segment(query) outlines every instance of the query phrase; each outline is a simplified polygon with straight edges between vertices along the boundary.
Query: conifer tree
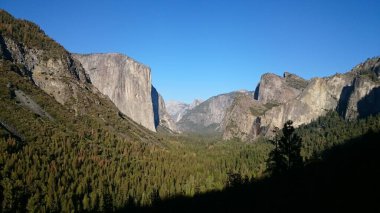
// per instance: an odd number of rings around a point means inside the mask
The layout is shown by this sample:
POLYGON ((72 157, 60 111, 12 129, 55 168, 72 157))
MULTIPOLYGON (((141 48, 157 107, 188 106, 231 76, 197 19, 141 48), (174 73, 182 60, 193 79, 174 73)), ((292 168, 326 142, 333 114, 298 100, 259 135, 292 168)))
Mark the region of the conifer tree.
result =
POLYGON ((270 153, 268 163, 268 169, 273 175, 277 175, 289 170, 296 168, 300 168, 303 164, 303 160, 300 153, 301 151, 301 147, 302 139, 294 132, 295 130, 293 126, 293 122, 289 119, 284 125, 282 132, 275 130, 276 134, 274 138, 271 142, 275 147, 270 153))

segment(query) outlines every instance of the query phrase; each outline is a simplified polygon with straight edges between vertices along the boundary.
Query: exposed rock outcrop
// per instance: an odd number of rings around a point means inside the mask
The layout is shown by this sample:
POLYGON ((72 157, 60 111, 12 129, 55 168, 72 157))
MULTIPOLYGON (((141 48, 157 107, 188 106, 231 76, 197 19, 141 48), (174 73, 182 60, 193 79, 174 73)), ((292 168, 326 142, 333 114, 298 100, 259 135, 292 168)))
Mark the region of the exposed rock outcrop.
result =
POLYGON ((15 99, 21 104, 29 109, 36 114, 42 117, 46 117, 52 121, 54 121, 54 118, 48 113, 37 103, 28 95, 26 94, 21 90, 16 90, 14 91, 15 97, 15 99))
POLYGON ((252 139, 257 135, 261 134, 260 117, 264 112, 267 108, 262 104, 258 101, 254 99, 252 95, 248 93, 240 93, 236 95, 236 96, 231 106, 227 111, 223 119, 221 126, 223 130, 223 139, 227 140, 235 138, 238 138, 244 141, 252 139))
POLYGON ((283 77, 278 76, 274 74, 269 73, 262 75, 260 82, 257 87, 255 91, 255 99, 263 103, 270 103, 281 104, 293 99, 298 96, 307 85, 308 83, 307 81, 293 74, 286 72, 283 77))
POLYGON ((350 120, 359 117, 361 118, 376 114, 380 112, 380 58, 372 58, 363 63, 360 64, 353 69, 348 75, 353 75, 354 79, 352 84, 350 87, 346 87, 347 93, 347 97, 345 97, 347 101, 347 106, 343 110, 343 116, 350 120))
POLYGON ((39 49, 27 46, 11 38, 0 35, 2 42, 0 42, 3 55, 3 58, 7 58, 16 64, 22 65, 21 70, 21 74, 28 77, 39 87, 48 94, 54 97, 59 103, 64 104, 82 87, 90 82, 88 77, 85 73, 83 69, 77 61, 70 57, 69 53, 60 55, 60 57, 53 58, 46 58, 47 50, 39 49))
POLYGON ((299 96, 281 105, 276 106, 269 110, 262 116, 261 123, 264 126, 269 130, 273 127, 280 127, 288 120, 292 120, 295 127, 296 126, 310 122, 318 117, 323 115, 330 110, 335 110, 338 104, 343 88, 344 87, 351 84, 352 78, 342 75, 336 75, 329 78, 313 78, 308 85, 299 96))
POLYGON ((103 94, 108 96, 112 100, 122 113, 126 114, 128 117, 152 131, 156 131, 155 127, 153 106, 151 92, 152 87, 151 82, 151 73, 150 68, 122 54, 110 53, 108 54, 87 54, 83 55, 79 54, 73 54, 73 57, 80 61, 90 78, 93 85, 103 94))
POLYGON ((284 78, 270 74, 265 74, 262 78, 258 87, 259 91, 255 93, 255 97, 258 101, 254 102, 248 98, 236 100, 227 114, 223 122, 223 135, 224 139, 230 139, 236 137, 245 140, 253 139, 260 135, 271 135, 273 127, 280 127, 288 120, 292 120, 295 127, 304 124, 306 124, 319 117, 324 115, 331 110, 337 110, 339 114, 348 119, 354 119, 380 113, 380 82, 379 78, 380 62, 380 58, 373 58, 357 66, 350 72, 323 78, 314 78, 307 82, 304 80, 288 73, 284 73, 284 78), (252 108, 261 109, 262 114, 258 113, 254 117, 248 109, 252 108), (285 79, 291 76, 291 81, 285 79))

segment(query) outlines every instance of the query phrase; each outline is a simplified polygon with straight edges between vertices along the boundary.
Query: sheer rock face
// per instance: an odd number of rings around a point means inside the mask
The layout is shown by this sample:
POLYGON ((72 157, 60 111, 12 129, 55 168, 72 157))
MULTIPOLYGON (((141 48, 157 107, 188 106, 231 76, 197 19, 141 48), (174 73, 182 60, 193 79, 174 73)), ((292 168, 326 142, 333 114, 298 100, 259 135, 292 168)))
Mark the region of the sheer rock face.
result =
POLYGON ((372 58, 363 63, 358 65, 348 74, 354 76, 352 86, 344 88, 346 89, 347 96, 343 105, 341 113, 345 118, 351 120, 357 118, 361 118, 380 113, 380 58, 372 58))
POLYGON ((380 113, 380 83, 378 83, 361 78, 355 78, 352 88, 352 91, 350 95, 345 114, 344 115, 347 119, 351 120, 357 118, 363 118, 372 115, 380 113))
POLYGON ((260 82, 257 87, 255 91, 255 98, 262 103, 270 103, 281 104, 293 99, 298 96, 307 85, 307 81, 293 74, 286 72, 283 77, 278 76, 274 74, 269 73, 262 75, 260 82))
POLYGON ((342 75, 338 75, 328 78, 313 78, 308 85, 299 96, 281 105, 273 107, 264 114, 261 121, 263 126, 269 127, 268 130, 272 129, 274 127, 281 127, 288 120, 292 120, 295 127, 296 126, 310 122, 314 119, 326 114, 330 110, 335 110, 338 104, 342 91, 344 87, 351 84, 352 78, 342 75))
POLYGON ((156 129, 160 126, 161 127, 166 130, 173 133, 178 131, 175 123, 172 118, 167 111, 164 99, 163 98, 152 85, 152 99, 154 115, 154 121, 156 129))
POLYGON ((285 73, 284 78, 270 74, 265 74, 262 79, 258 87, 260 91, 255 93, 255 97, 259 100, 255 102, 248 98, 235 100, 231 108, 229 109, 223 122, 223 139, 230 139, 236 137, 245 140, 250 140, 260 135, 271 135, 273 127, 281 127, 288 120, 292 120, 296 127, 302 124, 306 124, 319 117, 324 115, 331 110, 336 110, 339 114, 347 119, 354 119, 380 113, 380 79, 379 75, 380 65, 380 58, 373 58, 357 66, 350 72, 323 78, 314 78, 307 82, 307 86, 305 87, 305 81, 297 79, 290 85, 286 82, 286 78, 291 74, 285 73), (255 116, 249 109, 257 109, 255 116))
POLYGON ((107 54, 89 54, 83 55, 77 54, 73 54, 73 57, 77 59, 82 65, 86 72, 89 76, 93 85, 103 94, 109 97, 121 112, 125 114, 133 120, 152 131, 156 131, 154 123, 154 116, 151 92, 152 87, 151 82, 151 75, 150 68, 137 62, 130 58, 120 54, 111 53, 107 54))
POLYGON ((220 125, 224 117, 227 110, 231 105, 237 92, 233 92, 231 93, 218 95, 211 98, 203 102, 197 106, 187 112, 177 123, 177 125, 180 131, 187 132, 207 133, 214 132, 221 132, 220 125))

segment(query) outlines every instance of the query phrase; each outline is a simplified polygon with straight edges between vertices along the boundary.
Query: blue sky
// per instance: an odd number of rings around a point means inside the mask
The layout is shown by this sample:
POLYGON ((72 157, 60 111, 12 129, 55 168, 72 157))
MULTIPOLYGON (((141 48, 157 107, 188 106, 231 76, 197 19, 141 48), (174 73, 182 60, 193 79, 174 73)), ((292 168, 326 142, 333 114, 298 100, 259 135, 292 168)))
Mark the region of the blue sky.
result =
POLYGON ((1 0, 0 7, 6 10, 16 17, 30 20, 38 24, 46 33, 65 47, 68 51, 79 53, 106 52, 117 52, 125 54, 151 67, 153 83, 166 100, 178 100, 190 102, 195 98, 207 99, 211 96, 240 89, 254 90, 262 73, 271 72, 281 75, 285 70, 307 78, 329 75, 347 71, 357 64, 371 57, 380 55, 380 1, 376 0, 272 0, 233 0, 229 1, 217 0, 83 0, 49 0, 1 0))

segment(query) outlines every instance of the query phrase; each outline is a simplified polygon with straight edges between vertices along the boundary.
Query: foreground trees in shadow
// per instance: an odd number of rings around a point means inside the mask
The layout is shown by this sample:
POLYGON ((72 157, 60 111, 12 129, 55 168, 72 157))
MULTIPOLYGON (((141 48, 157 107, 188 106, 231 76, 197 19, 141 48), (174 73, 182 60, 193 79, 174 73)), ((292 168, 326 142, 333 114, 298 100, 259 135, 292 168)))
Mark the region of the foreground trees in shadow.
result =
POLYGON ((213 212, 332 212, 379 212, 380 208, 377 195, 380 191, 380 156, 377 152, 380 148, 380 133, 371 131, 364 135, 350 140, 344 144, 335 146, 323 153, 324 159, 319 161, 310 162, 298 169, 285 171, 280 175, 233 185, 223 190, 196 195, 192 198, 181 196, 157 202, 153 206, 134 209, 140 212, 202 212, 206 211, 213 212))
POLYGON ((279 175, 287 171, 298 168, 302 167, 303 161, 301 155, 301 145, 302 139, 296 134, 293 126, 293 122, 289 119, 284 125, 282 132, 275 130, 276 135, 270 142, 274 145, 274 149, 270 152, 268 162, 268 171, 273 175, 279 175))

